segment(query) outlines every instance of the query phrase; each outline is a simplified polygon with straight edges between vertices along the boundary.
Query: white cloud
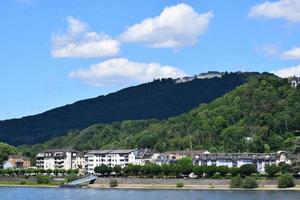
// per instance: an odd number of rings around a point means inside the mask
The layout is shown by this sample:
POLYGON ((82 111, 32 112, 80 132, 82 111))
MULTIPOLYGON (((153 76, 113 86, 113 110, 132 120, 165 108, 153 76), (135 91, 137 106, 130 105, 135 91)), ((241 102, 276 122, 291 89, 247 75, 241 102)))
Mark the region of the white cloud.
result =
POLYGON ((277 46, 273 44, 264 44, 260 45, 256 44, 255 47, 254 47, 257 52, 260 52, 270 57, 278 57, 279 53, 280 54, 279 50, 277 46))
POLYGON ((299 77, 300 75, 300 65, 291 67, 283 68, 276 70, 275 70, 271 72, 278 76, 284 78, 288 77, 297 76, 299 77))
POLYGON ((273 19, 282 18, 290 22, 300 22, 300 1, 298 0, 280 0, 272 2, 268 1, 267 1, 263 3, 253 6, 250 11, 249 14, 250 17, 266 18, 273 19))
POLYGON ((213 17, 213 12, 211 11, 204 13, 200 14, 195 11, 191 6, 182 3, 177 5, 164 8, 160 15, 153 18, 148 18, 139 23, 129 27, 121 36, 121 40, 127 42, 139 43, 143 43, 150 47, 159 48, 179 48, 185 46, 191 46, 196 44, 199 40, 199 36, 205 32, 210 22, 213 17))
POLYGON ((291 49, 283 52, 282 54, 282 58, 287 60, 300 59, 300 47, 295 47, 291 49))
POLYGON ((53 34, 52 39, 53 49, 51 53, 53 57, 82 57, 84 58, 99 57, 113 56, 119 53, 119 47, 120 43, 118 41, 111 38, 103 33, 91 32, 88 31, 88 26, 87 24, 72 17, 68 17, 67 20, 68 24, 68 28, 66 33, 60 34, 53 34))
POLYGON ((73 71, 68 75, 72 78, 75 78, 80 80, 87 84, 100 87, 103 86, 128 83, 147 82, 153 80, 153 78, 166 78, 170 77, 174 78, 179 77, 186 76, 186 73, 176 68, 169 66, 164 66, 160 64, 156 63, 140 63, 131 61, 124 58, 115 58, 90 66, 90 68, 86 70, 84 69, 80 69, 73 71))

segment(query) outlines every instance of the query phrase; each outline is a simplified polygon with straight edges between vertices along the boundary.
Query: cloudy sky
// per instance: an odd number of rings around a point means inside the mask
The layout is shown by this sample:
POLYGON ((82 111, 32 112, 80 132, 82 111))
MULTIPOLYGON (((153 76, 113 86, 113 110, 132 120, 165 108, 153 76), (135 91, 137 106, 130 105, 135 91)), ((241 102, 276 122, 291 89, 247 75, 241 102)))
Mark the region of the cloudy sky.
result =
POLYGON ((163 0, 142 1, 138 0, 123 1, 119 0, 91 0, 87 1, 77 0, 3 0, 0 7, 0 23, 1 27, 0 36, 0 120, 14 118, 38 113, 82 99, 89 98, 115 91, 124 87, 150 81, 154 78, 169 77, 177 77, 196 74, 210 70, 229 71, 268 71, 283 77, 295 75, 300 76, 300 0, 245 0, 241 1, 233 0, 220 1, 216 0, 163 0))

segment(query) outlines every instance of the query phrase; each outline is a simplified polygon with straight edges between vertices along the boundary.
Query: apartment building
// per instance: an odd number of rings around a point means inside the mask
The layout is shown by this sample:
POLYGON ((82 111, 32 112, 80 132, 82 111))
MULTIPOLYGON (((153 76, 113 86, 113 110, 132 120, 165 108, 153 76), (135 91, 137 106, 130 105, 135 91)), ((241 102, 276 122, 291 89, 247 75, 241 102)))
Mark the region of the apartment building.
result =
POLYGON ((50 149, 41 152, 37 154, 36 159, 36 166, 37 168, 50 169, 64 169, 66 170, 71 169, 75 169, 77 168, 76 163, 76 159, 77 155, 79 152, 75 150, 69 149, 50 149))
POLYGON ((129 164, 134 164, 135 159, 135 155, 136 149, 118 150, 94 150, 90 151, 85 154, 85 158, 87 166, 87 173, 94 173, 94 168, 98 166, 104 165, 108 166, 113 167, 117 165, 123 167, 127 166, 129 164))

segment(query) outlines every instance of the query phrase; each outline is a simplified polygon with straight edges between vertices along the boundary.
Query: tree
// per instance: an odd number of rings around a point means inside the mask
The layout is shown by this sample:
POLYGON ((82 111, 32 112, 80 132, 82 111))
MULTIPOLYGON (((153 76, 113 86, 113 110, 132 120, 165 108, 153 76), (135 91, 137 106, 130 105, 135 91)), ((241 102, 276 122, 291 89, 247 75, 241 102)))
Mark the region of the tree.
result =
POLYGON ((101 165, 96 167, 95 166, 94 171, 95 173, 100 174, 103 176, 104 176, 111 173, 111 171, 108 166, 104 165, 101 165))
POLYGON ((279 167, 276 165, 267 165, 266 167, 265 165, 265 170, 268 176, 270 177, 274 177, 274 175, 278 173, 280 171, 280 167, 279 167))
POLYGON ((252 174, 257 172, 256 168, 251 164, 244 164, 246 165, 242 165, 239 169, 240 174, 243 176, 250 176, 252 174))
POLYGON ((12 146, 5 143, 0 142, 0 162, 1 164, 8 159, 8 156, 13 154, 17 154, 18 152, 16 148, 12 146))
POLYGON ((231 167, 229 170, 229 172, 232 176, 236 176, 239 175, 239 168, 235 167, 231 167))
POLYGON ((292 169, 291 165, 290 165, 286 163, 280 163, 279 166, 281 172, 284 173, 292 173, 292 169))
POLYGON ((117 175, 121 174, 122 170, 121 166, 117 165, 116 164, 113 168, 113 173, 114 171, 117 175))
POLYGON ((173 172, 173 170, 172 165, 167 164, 163 164, 162 166, 161 164, 161 170, 164 175, 167 176, 171 175, 173 172))
POLYGON ((206 166, 203 168, 204 174, 205 172, 205 177, 210 177, 214 175, 217 171, 217 170, 216 166, 206 166))
POLYGON ((204 171, 202 166, 195 166, 193 169, 193 173, 199 177, 202 177, 203 175, 203 171, 204 171))
POLYGON ((224 176, 229 172, 229 168, 226 166, 219 166, 217 167, 217 171, 222 177, 226 177, 224 176))

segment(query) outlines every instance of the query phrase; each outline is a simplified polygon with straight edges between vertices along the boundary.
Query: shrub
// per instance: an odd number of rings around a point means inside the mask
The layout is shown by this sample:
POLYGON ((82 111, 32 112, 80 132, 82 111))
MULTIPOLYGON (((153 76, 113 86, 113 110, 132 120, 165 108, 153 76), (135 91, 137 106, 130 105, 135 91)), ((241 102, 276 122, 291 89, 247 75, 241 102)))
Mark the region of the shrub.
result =
POLYGON ((48 176, 42 175, 41 176, 40 174, 36 176, 36 180, 38 184, 46 184, 50 183, 50 178, 48 176))
POLYGON ((203 173, 203 167, 199 166, 195 166, 193 169, 193 173, 199 177, 202 177, 203 173))
POLYGON ((27 182, 28 181, 22 180, 20 183, 20 185, 25 185, 27 182))
POLYGON ((230 183, 230 187, 233 188, 237 188, 241 187, 242 181, 242 179, 240 175, 238 175, 236 176, 231 178, 230 183))
POLYGON ((204 174, 205 172, 205 177, 210 177, 214 175, 217 171, 217 170, 216 166, 206 166, 203 168, 204 174))
POLYGON ((281 188, 286 188, 295 186, 294 179, 294 177, 290 174, 282 174, 278 177, 277 182, 278 180, 278 187, 281 188))
POLYGON ((176 187, 181 188, 184 186, 184 183, 180 181, 179 180, 176 184, 176 187))
POLYGON ((251 177, 246 177, 243 181, 242 183, 242 187, 245 188, 257 188, 258 186, 257 180, 255 178, 251 177))
POLYGON ((118 185, 118 181, 115 179, 111 179, 109 182, 109 186, 112 187, 117 187, 118 185))
POLYGON ((216 173, 212 176, 210 177, 213 179, 222 179, 222 176, 218 173, 216 173))

